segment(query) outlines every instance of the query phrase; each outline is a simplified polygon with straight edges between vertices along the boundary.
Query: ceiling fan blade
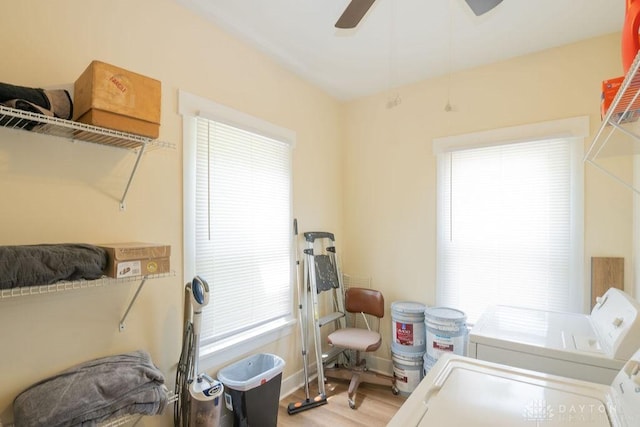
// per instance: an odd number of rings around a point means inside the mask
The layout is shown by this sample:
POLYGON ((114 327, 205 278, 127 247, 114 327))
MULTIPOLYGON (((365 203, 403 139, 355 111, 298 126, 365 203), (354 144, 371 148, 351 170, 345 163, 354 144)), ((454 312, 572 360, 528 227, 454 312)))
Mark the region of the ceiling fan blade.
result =
POLYGON ((367 12, 374 2, 376 0, 352 0, 338 20, 335 25, 336 28, 347 29, 355 28, 367 12))
POLYGON ((476 16, 480 16, 496 7, 496 6, 502 2, 502 0, 465 0, 468 5, 472 10, 476 16))

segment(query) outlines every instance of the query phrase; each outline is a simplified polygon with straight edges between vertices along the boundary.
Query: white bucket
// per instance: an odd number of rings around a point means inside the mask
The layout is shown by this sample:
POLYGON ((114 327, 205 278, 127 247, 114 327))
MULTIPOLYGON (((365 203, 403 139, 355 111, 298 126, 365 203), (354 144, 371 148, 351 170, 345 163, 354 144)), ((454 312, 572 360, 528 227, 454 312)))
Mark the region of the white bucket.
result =
POLYGON ((397 301, 391 304, 392 324, 392 332, 393 338, 391 347, 393 351, 409 353, 418 353, 423 354, 426 348, 425 317, 425 305, 419 302, 397 301))
POLYGON ((433 307, 425 310, 426 342, 426 353, 432 360, 437 360, 443 352, 448 352, 460 355, 465 355, 468 330, 466 324, 466 316, 464 312, 455 309, 444 307, 433 307))
POLYGON ((433 359, 425 352, 424 356, 423 357, 423 376, 426 376, 430 370, 436 362, 437 361, 433 359))
POLYGON ((396 386, 400 394, 400 395, 407 396, 413 392, 423 378, 424 377, 423 366, 423 353, 409 353, 392 350, 392 359, 394 376, 396 380, 396 386))

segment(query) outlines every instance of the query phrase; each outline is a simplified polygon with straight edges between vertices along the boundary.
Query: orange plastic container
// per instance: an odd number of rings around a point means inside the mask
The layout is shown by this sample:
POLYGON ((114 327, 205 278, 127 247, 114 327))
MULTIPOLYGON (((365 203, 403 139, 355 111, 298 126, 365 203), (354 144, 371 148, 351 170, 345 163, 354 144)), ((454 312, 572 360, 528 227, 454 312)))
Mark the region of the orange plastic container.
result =
POLYGON ((640 48, 639 29, 640 31, 640 0, 626 0, 626 4, 625 19, 622 34, 622 56, 623 68, 625 75, 631 67, 632 64, 640 48))

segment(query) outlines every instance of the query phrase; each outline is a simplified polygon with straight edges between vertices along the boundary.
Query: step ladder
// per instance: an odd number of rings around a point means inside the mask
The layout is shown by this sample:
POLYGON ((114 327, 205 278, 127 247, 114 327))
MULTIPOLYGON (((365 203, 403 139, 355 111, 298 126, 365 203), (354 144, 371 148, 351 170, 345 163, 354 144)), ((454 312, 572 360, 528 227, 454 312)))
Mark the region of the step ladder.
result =
POLYGON ((340 348, 330 347, 327 351, 323 351, 322 344, 322 331, 324 327, 333 326, 333 330, 346 327, 346 314, 345 310, 343 281, 335 246, 335 239, 333 234, 328 232, 304 232, 306 244, 304 251, 304 289, 310 294, 314 337, 314 344, 316 355, 318 382, 318 390, 322 396, 326 396, 325 389, 325 378, 324 369, 326 365, 338 360, 345 350, 340 348))

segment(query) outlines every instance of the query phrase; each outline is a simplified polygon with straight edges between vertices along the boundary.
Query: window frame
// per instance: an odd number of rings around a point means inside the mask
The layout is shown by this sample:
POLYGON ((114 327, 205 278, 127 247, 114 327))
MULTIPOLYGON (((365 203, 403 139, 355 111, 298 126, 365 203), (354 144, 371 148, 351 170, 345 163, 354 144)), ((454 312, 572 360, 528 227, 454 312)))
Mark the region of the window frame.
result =
MULTIPOLYGON (((180 90, 178 95, 179 111, 183 118, 183 274, 184 283, 188 283, 195 276, 195 189, 196 177, 195 168, 196 158, 197 118, 201 117, 220 122, 286 142, 294 149, 296 137, 295 132, 270 123, 266 121, 199 96, 180 90)), ((202 370, 221 365, 284 337, 292 333, 293 327, 296 323, 294 306, 295 260, 295 247, 292 242, 290 256, 290 276, 289 301, 291 308, 289 316, 279 322, 261 326, 205 346, 201 346, 199 365, 202 370)), ((293 212, 293 174, 290 185, 290 212, 293 212)), ((294 169, 290 164, 291 175, 294 169)))
MULTIPOLYGON (((570 232, 572 237, 573 247, 570 263, 570 268, 576 285, 570 287, 569 303, 572 311, 577 312, 588 312, 588 284, 584 282, 584 164, 583 160, 584 150, 584 140, 589 134, 589 116, 584 116, 576 117, 497 129, 433 139, 432 147, 438 166, 443 156, 454 151, 516 143, 565 139, 578 139, 574 142, 571 160, 572 180, 571 201, 572 207, 576 211, 570 232)), ((443 223, 441 209, 437 207, 437 231, 436 254, 440 255, 439 243, 444 237, 439 225, 443 223)), ((441 305, 441 285, 439 275, 440 262, 436 261, 436 303, 441 305)), ((443 198, 440 184, 442 169, 437 166, 437 202, 440 203, 443 198)))

